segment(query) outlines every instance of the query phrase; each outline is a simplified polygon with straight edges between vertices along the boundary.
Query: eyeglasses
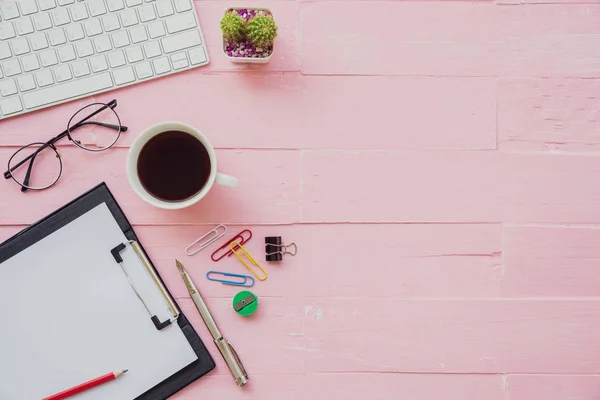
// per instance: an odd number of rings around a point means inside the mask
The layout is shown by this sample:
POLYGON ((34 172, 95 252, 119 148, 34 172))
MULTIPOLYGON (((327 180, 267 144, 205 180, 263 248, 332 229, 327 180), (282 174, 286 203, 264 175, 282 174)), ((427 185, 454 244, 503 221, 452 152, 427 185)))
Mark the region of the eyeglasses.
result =
POLYGON ((8 169, 4 174, 5 179, 11 178, 21 186, 21 191, 46 189, 54 185, 62 175, 62 160, 55 143, 61 139, 66 137, 80 148, 88 151, 97 152, 103 151, 113 146, 119 138, 121 133, 127 131, 127 127, 122 125, 116 111, 117 101, 113 100, 107 103, 93 103, 82 108, 73 115, 68 123, 67 129, 45 143, 39 142, 32 143, 21 148, 12 155, 8 162, 8 169), (34 163, 36 167, 33 174, 34 163))

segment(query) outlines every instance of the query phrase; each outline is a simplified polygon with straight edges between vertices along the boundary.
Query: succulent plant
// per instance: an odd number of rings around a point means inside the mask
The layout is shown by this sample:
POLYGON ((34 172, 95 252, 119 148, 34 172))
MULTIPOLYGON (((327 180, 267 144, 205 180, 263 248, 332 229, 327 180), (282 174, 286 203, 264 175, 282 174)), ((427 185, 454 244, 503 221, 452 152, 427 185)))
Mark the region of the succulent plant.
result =
POLYGON ((233 12, 229 12, 224 15, 220 23, 221 28, 223 35, 223 37, 227 40, 235 42, 243 39, 245 35, 246 26, 245 22, 242 17, 238 15, 234 10, 233 12))
POLYGON ((257 47, 262 47, 272 45, 274 40, 277 35, 277 27, 272 17, 265 15, 257 15, 248 22, 247 29, 247 35, 249 40, 257 47))

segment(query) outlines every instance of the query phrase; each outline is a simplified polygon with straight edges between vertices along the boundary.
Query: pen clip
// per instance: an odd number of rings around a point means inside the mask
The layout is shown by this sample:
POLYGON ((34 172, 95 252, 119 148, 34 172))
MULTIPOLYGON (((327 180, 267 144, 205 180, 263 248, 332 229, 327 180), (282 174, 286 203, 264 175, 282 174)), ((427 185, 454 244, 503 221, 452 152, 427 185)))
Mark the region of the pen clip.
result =
POLYGON ((232 344, 228 341, 226 341, 229 347, 233 354, 237 364, 239 366, 243 373, 245 378, 247 379, 248 377, 248 375, 240 358, 232 344))

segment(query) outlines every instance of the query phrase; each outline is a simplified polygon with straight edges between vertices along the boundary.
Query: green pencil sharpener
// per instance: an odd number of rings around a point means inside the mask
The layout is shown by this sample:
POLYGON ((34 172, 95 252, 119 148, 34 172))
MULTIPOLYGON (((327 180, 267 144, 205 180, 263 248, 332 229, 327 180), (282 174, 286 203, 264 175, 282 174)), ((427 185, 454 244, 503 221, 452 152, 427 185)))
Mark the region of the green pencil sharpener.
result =
POLYGON ((232 304, 234 309, 236 313, 242 316, 249 316, 253 314, 256 310, 258 306, 258 299, 256 295, 249 291, 241 291, 234 296, 232 304))

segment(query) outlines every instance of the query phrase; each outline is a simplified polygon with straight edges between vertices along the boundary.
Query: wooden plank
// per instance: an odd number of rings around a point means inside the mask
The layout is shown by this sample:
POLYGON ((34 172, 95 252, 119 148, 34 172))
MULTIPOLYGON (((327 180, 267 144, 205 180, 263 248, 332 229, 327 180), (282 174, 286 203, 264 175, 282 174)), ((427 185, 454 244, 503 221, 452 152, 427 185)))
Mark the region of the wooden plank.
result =
MULTIPOLYGON (((138 134, 148 126, 166 120, 179 120, 196 127, 210 136, 214 146, 224 148, 403 149, 495 149, 496 79, 457 79, 386 77, 325 77, 305 76, 295 73, 276 75, 258 72, 253 74, 225 74, 217 75, 195 74, 178 75, 98 96, 95 100, 106 102, 118 98, 117 111, 129 131, 122 134, 117 146, 128 146, 138 134), (154 93, 171 91, 188 100, 178 103, 178 107, 170 107, 173 99, 167 96, 155 96, 154 93), (378 99, 378 107, 372 107, 373 99, 378 99), (198 90, 211 95, 198 95, 198 90)), ((51 128, 39 129, 40 119, 15 118, 4 121, 6 134, 0 135, 0 145, 21 145, 47 139, 64 127, 70 116, 81 104, 41 111, 46 126, 51 128)))
POLYGON ((600 150, 600 138, 598 134, 598 125, 600 117, 600 107, 597 100, 600 95, 600 80, 590 79, 512 79, 500 81, 498 100, 498 144, 501 149, 516 150, 572 151, 577 152, 596 151, 600 150))
POLYGON ((501 228, 497 225, 292 225, 288 226, 230 226, 226 236, 192 257, 184 255, 184 248, 212 227, 208 226, 135 226, 136 232, 167 284, 177 296, 187 296, 187 291, 173 264, 176 258, 185 264, 205 295, 213 297, 232 297, 240 288, 208 282, 204 276, 208 270, 227 271, 242 274, 251 274, 234 255, 216 263, 210 260, 211 253, 243 229, 250 228, 254 237, 244 246, 265 269, 269 275, 267 281, 255 283, 263 296, 305 297, 353 296, 357 297, 492 297, 501 295, 502 275, 500 255, 501 228), (281 236, 286 243, 294 241, 298 246, 298 256, 284 256, 283 262, 265 262, 264 236, 281 236))
POLYGON ((499 7, 495 4, 447 2, 346 2, 342 8, 339 2, 302 3, 301 28, 303 32, 302 59, 302 72, 306 74, 344 74, 496 76, 557 76, 588 77, 600 75, 600 26, 598 22, 600 7, 593 5, 537 5, 533 7, 499 7))
MULTIPOLYGON (((299 216, 299 187, 300 153, 295 151, 259 151, 225 150, 217 151, 220 171, 237 176, 240 182, 238 187, 232 188, 215 186, 201 202, 184 210, 168 211, 153 207, 141 200, 130 188, 125 170, 127 148, 116 148, 95 154, 71 146, 60 151, 63 162, 63 175, 54 187, 37 193, 20 193, 20 186, 11 181, 3 181, 0 193, 0 224, 25 224, 33 222, 53 211, 101 182, 105 181, 133 224, 210 223, 240 222, 245 223, 282 223, 298 221, 299 216)), ((0 148, 0 160, 8 160, 16 148, 0 148)))
POLYGON ((303 157, 303 221, 318 222, 334 221, 347 222, 573 222, 596 223, 600 221, 597 205, 600 201, 600 189, 596 183, 600 176, 600 161, 595 157, 537 154, 512 154, 496 152, 418 152, 304 152, 303 157))
POLYGON ((505 270, 503 290, 504 295, 510 297, 539 297, 552 296, 581 297, 598 297, 597 279, 599 275, 598 266, 600 259, 600 249, 597 245, 600 241, 600 230, 595 228, 508 226, 504 228, 503 239, 503 263, 505 270))
POLYGON ((510 400, 564 400, 568 399, 577 400, 596 400, 600 391, 600 375, 509 375, 507 378, 509 396, 510 400))
POLYGON ((244 400, 258 399, 265 400, 303 400, 308 399, 321 400, 352 398, 368 398, 374 400, 388 400, 399 395, 415 400, 429 400, 439 398, 440 393, 444 393, 444 400, 506 400, 501 375, 472 375, 398 374, 364 374, 358 373, 326 374, 293 375, 278 375, 274 378, 268 375, 252 374, 246 387, 241 389, 232 384, 229 377, 221 375, 209 375, 195 382, 171 399, 176 400, 195 400, 200 396, 211 399, 244 400))
POLYGON ((497 373, 597 373, 599 365, 597 338, 600 333, 600 301, 456 300, 413 300, 374 298, 369 299, 337 298, 316 300, 306 307, 307 318, 305 327, 307 354, 306 372, 334 372, 357 371, 366 372, 497 373))

